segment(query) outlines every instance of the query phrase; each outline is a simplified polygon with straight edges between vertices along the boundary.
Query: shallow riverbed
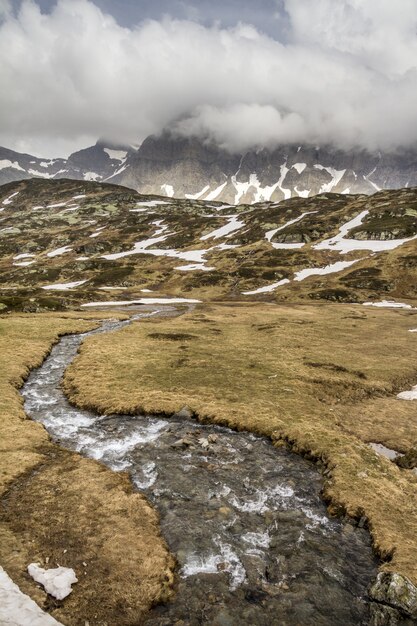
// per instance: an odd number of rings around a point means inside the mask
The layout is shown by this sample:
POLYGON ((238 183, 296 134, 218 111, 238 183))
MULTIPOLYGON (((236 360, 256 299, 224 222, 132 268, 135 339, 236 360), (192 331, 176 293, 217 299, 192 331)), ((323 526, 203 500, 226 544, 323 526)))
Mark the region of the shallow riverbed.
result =
MULTIPOLYGON (((274 448, 267 439, 218 427, 202 425, 190 419, 176 417, 165 419, 149 416, 102 416, 70 407, 59 386, 65 369, 74 357, 86 334, 64 337, 54 348, 42 366, 31 374, 22 391, 28 415, 45 425, 54 440, 66 447, 101 461, 116 471, 128 470, 136 487, 145 494, 160 513, 162 532, 178 562, 177 593, 171 604, 157 607, 151 612, 147 623, 153 626, 178 624, 245 625, 359 625, 368 623, 369 611, 367 588, 377 571, 377 563, 372 553, 369 536, 366 531, 329 517, 320 496, 322 479, 313 464, 283 449, 274 448)), ((128 322, 105 321, 98 332, 116 331, 128 322)))

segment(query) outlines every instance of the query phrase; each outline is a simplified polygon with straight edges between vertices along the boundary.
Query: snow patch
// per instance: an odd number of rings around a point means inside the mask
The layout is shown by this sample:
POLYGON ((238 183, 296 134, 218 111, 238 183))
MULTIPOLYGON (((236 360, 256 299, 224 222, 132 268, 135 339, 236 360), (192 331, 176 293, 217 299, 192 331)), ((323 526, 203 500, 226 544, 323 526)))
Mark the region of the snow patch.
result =
POLYGON ((227 181, 226 181, 215 189, 206 195, 205 201, 214 201, 221 193, 226 186, 227 185, 227 181))
POLYGON ((85 307, 89 307, 112 306, 125 306, 139 304, 164 304, 187 303, 200 303, 200 300, 183 298, 142 298, 135 300, 99 302, 95 302, 87 303, 80 306, 85 307))
POLYGON ((113 160, 122 161, 126 159, 127 153, 127 151, 119 150, 115 150, 107 148, 104 148, 103 151, 108 154, 109 158, 113 160))
POLYGON ((162 185, 161 186, 161 190, 165 192, 166 196, 171 197, 175 196, 174 195, 174 189, 172 185, 164 184, 162 185))
POLYGON ((242 228, 246 224, 239 220, 237 215, 232 215, 226 225, 223 226, 200 238, 200 240, 204 241, 210 239, 208 238, 218 239, 238 230, 242 228))
POLYGON ((93 172, 89 171, 91 172, 86 172, 83 177, 85 181, 94 181, 94 182, 100 179, 101 178, 100 174, 93 172))
POLYGON ((12 204, 12 198, 13 198, 19 194, 19 192, 16 192, 12 194, 1 203, 4 205, 8 205, 12 204))
POLYGON ((83 280, 79 281, 59 284, 58 284, 43 286, 42 289, 47 290, 53 290, 64 291, 72 289, 82 285, 83 284, 87 282, 87 280, 83 280))
POLYGON ((363 305, 366 306, 371 306, 381 308, 395 308, 410 309, 414 309, 411 305, 403 303, 401 303, 393 301, 384 300, 380 302, 364 302, 363 305))
POLYGON ((292 167, 300 174, 304 171, 307 166, 307 164, 305 163, 295 163, 292 167))
POLYGON ((37 563, 33 563, 28 566, 28 573, 34 580, 42 585, 47 593, 59 600, 61 600, 68 596, 72 591, 71 585, 78 582, 78 580, 73 569, 64 567, 59 567, 52 569, 46 570, 40 567, 37 563))
POLYGON ((277 288, 285 284, 291 283, 289 279, 283 279, 277 282, 251 291, 247 291, 243 292, 242 291, 243 295, 255 295, 261 293, 265 293, 274 291, 277 288))
POLYGON ((3 626, 62 626, 62 624, 46 613, 28 596, 22 593, 18 586, 13 582, 4 570, 0 566, 0 624, 3 626))
POLYGON ((196 193, 197 194, 185 194, 185 198, 189 199, 190 200, 196 200, 200 198, 202 196, 209 190, 210 186, 208 185, 206 185, 201 191, 196 193))
POLYGON ((341 271, 357 262, 357 259, 352 261, 341 261, 330 264, 324 267, 309 268, 299 271, 295 273, 294 280, 298 282, 303 280, 308 277, 314 275, 324 275, 341 271))
POLYGON ((64 247, 59 248, 52 251, 48 253, 47 254, 48 257, 53 258, 57 256, 60 256, 69 252, 72 251, 72 248, 68 246, 64 246, 64 247))
POLYGON ((26 171, 19 165, 20 164, 16 161, 13 162, 7 159, 4 159, 0 160, 0 170, 7 168, 15 169, 21 171, 26 171))

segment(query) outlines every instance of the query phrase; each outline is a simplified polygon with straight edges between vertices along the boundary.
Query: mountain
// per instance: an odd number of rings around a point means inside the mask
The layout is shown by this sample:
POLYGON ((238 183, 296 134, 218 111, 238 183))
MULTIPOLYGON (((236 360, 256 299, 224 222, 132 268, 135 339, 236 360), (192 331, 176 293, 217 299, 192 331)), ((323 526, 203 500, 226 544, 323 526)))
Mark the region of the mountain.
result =
POLYGON ((147 296, 177 296, 207 300, 251 301, 258 299, 276 302, 320 301, 355 302, 394 300, 416 305, 417 299, 417 188, 379 191, 372 195, 324 193, 311 197, 235 206, 214 202, 143 195, 121 186, 88 181, 31 179, 0 186, 0 310, 19 310, 62 309, 93 301, 133 300, 147 296))
POLYGON ((276 202, 294 197, 311 197, 319 193, 335 192, 345 194, 371 194, 381 189, 396 189, 417 186, 417 149, 392 153, 371 153, 364 150, 343 151, 327 146, 320 147, 285 145, 271 151, 265 149, 236 155, 194 138, 179 138, 165 131, 160 137, 149 136, 137 150, 127 146, 116 146, 100 140, 95 146, 74 153, 67 159, 42 159, 0 148, 0 184, 35 177, 51 179, 65 178, 116 183, 136 190, 144 194, 160 194, 170 197, 219 201, 235 204, 250 204, 262 201, 276 202))
POLYGON ((22 154, 9 149, 0 147, 0 184, 32 178, 56 179, 67 178, 78 180, 109 180, 120 174, 129 155, 133 151, 131 147, 116 145, 99 140, 94 146, 75 152, 67 159, 43 159, 26 154, 22 154))

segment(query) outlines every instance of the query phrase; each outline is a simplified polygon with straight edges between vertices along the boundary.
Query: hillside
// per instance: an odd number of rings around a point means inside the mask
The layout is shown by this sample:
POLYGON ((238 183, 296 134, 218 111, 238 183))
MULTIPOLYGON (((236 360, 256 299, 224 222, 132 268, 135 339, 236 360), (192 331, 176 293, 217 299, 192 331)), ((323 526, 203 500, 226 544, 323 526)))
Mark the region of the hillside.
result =
POLYGON ((310 198, 294 198, 278 203, 267 202, 234 206, 186 199, 180 200, 141 195, 123 187, 93 182, 32 180, 0 186, 0 303, 4 310, 59 309, 93 301, 130 300, 144 297, 177 296, 207 300, 325 301, 358 302, 387 300, 412 301, 417 298, 417 189, 381 191, 371 196, 327 193, 310 198))

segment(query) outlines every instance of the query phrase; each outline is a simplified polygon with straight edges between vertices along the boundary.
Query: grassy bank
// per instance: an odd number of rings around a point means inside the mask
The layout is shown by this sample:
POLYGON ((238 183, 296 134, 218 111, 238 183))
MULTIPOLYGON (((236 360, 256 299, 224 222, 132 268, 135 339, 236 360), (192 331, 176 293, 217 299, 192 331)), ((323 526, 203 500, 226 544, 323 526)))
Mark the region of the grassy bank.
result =
POLYGON ((377 551, 383 560, 383 570, 401 572, 417 584, 416 548, 417 522, 415 517, 417 477, 408 470, 402 470, 386 459, 377 455, 365 442, 376 441, 405 451, 412 447, 417 438, 414 403, 395 400, 395 393, 417 383, 417 365, 413 360, 417 335, 407 332, 417 325, 417 318, 412 312, 380 310, 355 306, 333 305, 280 306, 264 304, 252 305, 219 305, 200 305, 194 312, 177 319, 151 319, 132 324, 116 334, 90 337, 66 374, 65 388, 72 401, 81 406, 111 413, 135 413, 141 411, 170 414, 187 405, 200 419, 266 435, 278 444, 286 442, 296 451, 313 456, 325 466, 325 496, 333 512, 366 519, 377 551))
POLYGON ((53 444, 42 426, 26 418, 18 390, 30 369, 39 366, 61 334, 84 331, 96 327, 93 318, 115 316, 115 314, 68 314, 17 315, 0 318, 0 539, 0 564, 20 587, 60 621, 69 625, 135 624, 141 623, 143 616, 152 604, 167 597, 170 592, 173 562, 160 535, 157 515, 140 494, 134 494, 127 475, 113 473, 95 461, 84 459, 53 444), (54 567, 58 564, 74 568, 79 580, 70 596, 62 602, 53 602, 26 573, 27 564, 38 561, 43 567, 54 567))

